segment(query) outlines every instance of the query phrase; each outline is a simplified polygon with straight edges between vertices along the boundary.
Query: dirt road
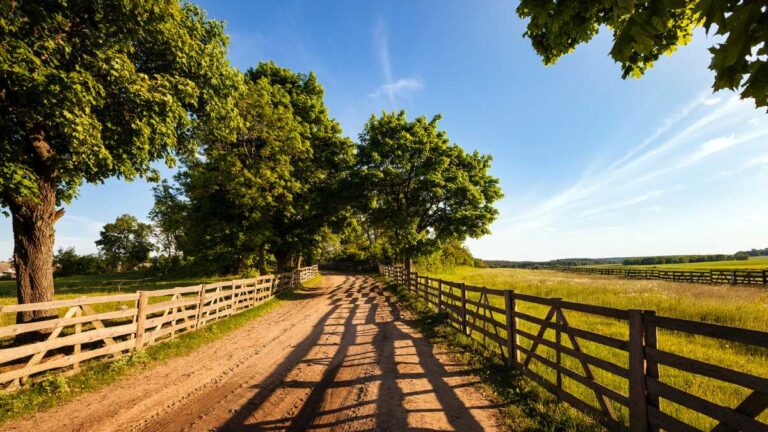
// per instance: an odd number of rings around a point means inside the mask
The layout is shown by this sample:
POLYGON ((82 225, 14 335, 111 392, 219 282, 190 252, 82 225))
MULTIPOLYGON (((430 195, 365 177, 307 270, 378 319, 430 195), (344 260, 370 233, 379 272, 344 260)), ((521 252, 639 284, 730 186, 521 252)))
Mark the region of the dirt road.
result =
POLYGON ((132 376, 102 390, 82 396, 68 404, 4 425, 5 431, 254 431, 258 430, 417 431, 450 430, 463 431, 497 430, 497 409, 472 386, 477 381, 464 366, 452 362, 449 354, 438 349, 404 322, 389 297, 373 279, 360 276, 329 275, 324 277, 323 288, 302 294, 298 300, 287 302, 275 311, 248 324, 239 330, 193 353, 132 376))

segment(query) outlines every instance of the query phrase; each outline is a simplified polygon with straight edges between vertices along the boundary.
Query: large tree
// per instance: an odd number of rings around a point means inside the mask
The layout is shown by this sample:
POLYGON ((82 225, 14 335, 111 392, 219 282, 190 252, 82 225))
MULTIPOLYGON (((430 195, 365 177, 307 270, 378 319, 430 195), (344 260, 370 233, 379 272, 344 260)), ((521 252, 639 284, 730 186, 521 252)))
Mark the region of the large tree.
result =
POLYGON ((180 254, 179 249, 182 242, 188 215, 188 203, 181 198, 182 192, 179 187, 171 184, 164 179, 160 184, 153 187, 154 203, 153 207, 150 211, 149 217, 153 224, 153 236, 161 252, 164 256, 162 266, 166 274, 171 266, 178 265, 180 254))
POLYGON ((530 19, 525 33, 546 64, 552 64, 580 44, 590 41, 598 32, 601 26, 606 26, 615 36, 610 56, 622 65, 623 77, 639 77, 663 54, 669 54, 690 41, 696 28, 702 26, 709 32, 714 26, 716 34, 722 35, 724 40, 711 48, 712 60, 709 67, 715 72, 714 90, 726 89, 741 90, 742 98, 753 98, 757 106, 768 107, 768 2, 760 0, 725 1, 721 0, 522 0, 517 9, 519 16, 530 19))
MULTIPOLYGON (((49 301, 53 298, 52 259, 55 222, 65 213, 59 206, 74 198, 82 182, 99 183, 112 176, 129 180, 155 174, 150 163, 161 158, 172 165, 175 154, 191 152, 197 137, 230 139, 236 130, 236 110, 230 97, 241 84, 226 60, 227 39, 221 23, 208 19, 200 8, 174 0, 143 1, 131 0, 60 0, 14 1, 0 1, 0 181, 0 206, 10 211, 14 235, 14 259, 17 269, 18 303, 49 301)), ((49 316, 47 311, 21 313, 17 319, 24 322, 49 316)))
POLYGON ((343 136, 341 127, 337 121, 330 117, 324 101, 324 90, 313 73, 306 74, 294 72, 286 68, 282 68, 271 62, 266 62, 246 71, 246 77, 251 81, 265 80, 286 93, 302 139, 310 145, 303 157, 293 159, 292 164, 292 175, 301 182, 303 187, 292 195, 290 202, 286 202, 281 211, 274 214, 270 224, 273 235, 269 244, 281 270, 287 268, 302 256, 312 258, 313 253, 318 252, 324 226, 337 229, 342 225, 348 213, 343 211, 348 204, 349 192, 344 186, 353 164, 355 147, 351 140, 343 136))
POLYGON ((492 203, 503 197, 497 179, 488 174, 492 157, 475 152, 467 153, 458 145, 451 143, 446 133, 438 128, 439 115, 428 121, 424 116, 409 122, 404 111, 397 113, 382 113, 381 117, 371 116, 359 138, 357 168, 360 181, 358 188, 367 194, 369 223, 382 229, 397 258, 402 259, 414 258, 432 253, 447 242, 479 237, 490 232, 488 227, 498 214, 492 203))
POLYGON ((185 252, 196 259, 199 266, 208 272, 227 273, 241 272, 252 265, 255 258, 259 260, 259 268, 265 271, 265 248, 276 236, 271 223, 279 215, 292 212, 295 195, 300 193, 308 186, 303 177, 296 175, 296 167, 311 156, 311 147, 302 137, 300 126, 295 118, 288 94, 282 88, 273 85, 266 79, 248 80, 244 93, 239 97, 238 107, 244 127, 233 142, 210 142, 205 149, 205 157, 188 163, 188 171, 181 173, 180 180, 189 200, 189 204, 185 252))
POLYGON ((146 262, 155 247, 151 240, 152 232, 152 225, 141 222, 132 215, 125 214, 116 218, 114 222, 105 224, 100 234, 100 238, 95 242, 112 271, 120 272, 134 270, 137 266, 146 262))

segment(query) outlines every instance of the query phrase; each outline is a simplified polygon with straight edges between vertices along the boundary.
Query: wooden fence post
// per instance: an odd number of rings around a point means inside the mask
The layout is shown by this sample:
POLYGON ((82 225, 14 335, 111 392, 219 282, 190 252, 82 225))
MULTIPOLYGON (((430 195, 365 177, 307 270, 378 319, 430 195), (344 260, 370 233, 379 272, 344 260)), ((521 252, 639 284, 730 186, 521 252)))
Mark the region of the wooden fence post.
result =
POLYGON ((202 284, 199 291, 198 296, 198 304, 197 315, 196 319, 195 328, 200 328, 202 319, 203 311, 205 304, 205 293, 206 285, 202 284))
MULTIPOLYGON (((559 327, 555 329, 555 334, 556 342, 557 349, 555 353, 556 359, 556 364, 561 367, 562 359, 562 333, 559 327)), ((561 325, 563 324, 560 318, 562 312, 560 308, 560 303, 562 300, 562 298, 553 298, 557 311, 554 317, 555 319, 555 323, 561 325)), ((563 386, 562 381, 562 374, 559 368, 556 372, 556 384, 558 388, 562 389, 563 386)))
POLYGON ((647 404, 646 379, 645 370, 643 327, 643 312, 640 310, 629 310, 629 381, 629 424, 631 432, 647 432, 649 428, 647 404))
POLYGON ((231 297, 230 304, 231 302, 230 310, 230 314, 228 315, 233 315, 235 314, 237 305, 236 300, 236 290, 237 285, 236 281, 233 281, 232 284, 231 297))
POLYGON ((437 281, 438 283, 437 287, 438 293, 438 312, 442 312, 444 308, 443 304, 442 287, 442 280, 438 279, 437 281))
POLYGON ((143 344, 146 320, 146 311, 148 303, 148 292, 144 291, 139 291, 139 299, 137 305, 137 314, 136 329, 134 350, 143 350, 143 344))
MULTIPOLYGON (((656 316, 656 311, 643 311, 644 337, 644 346, 648 348, 657 348, 657 329, 655 324, 651 319, 656 316)), ((659 366, 657 362, 649 360, 646 360, 646 376, 658 380, 660 376, 659 373, 659 366)), ((654 395, 648 394, 647 397, 647 403, 649 407, 652 407, 658 410, 660 407, 659 397, 654 395)), ((658 428, 651 429, 655 432, 659 430, 658 428)))
POLYGON ((514 315, 516 311, 516 306, 514 298, 514 291, 510 290, 504 291, 506 323, 507 339, 507 366, 517 368, 519 364, 517 345, 516 319, 514 315))
POLYGON ((467 306, 466 289, 466 285, 463 281, 460 286, 461 294, 461 311, 462 331, 466 336, 467 332, 467 315, 466 313, 467 309, 466 304, 467 306))
POLYGON ((762 269, 762 284, 764 285, 768 284, 768 271, 764 269, 763 271, 762 269))

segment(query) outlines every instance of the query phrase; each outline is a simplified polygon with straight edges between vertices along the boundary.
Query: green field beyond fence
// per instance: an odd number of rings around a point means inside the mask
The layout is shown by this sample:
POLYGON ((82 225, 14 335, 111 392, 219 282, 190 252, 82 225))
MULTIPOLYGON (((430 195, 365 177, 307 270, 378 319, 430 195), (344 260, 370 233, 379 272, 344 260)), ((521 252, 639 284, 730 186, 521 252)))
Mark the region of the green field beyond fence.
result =
POLYGON ((610 430, 718 430, 768 431, 768 346, 767 295, 761 290, 752 288, 596 278, 560 272, 463 268, 442 278, 405 274, 401 267, 381 267, 383 273, 416 293, 435 309, 446 313, 455 330, 469 334, 548 391, 599 421, 610 430), (748 323, 754 330, 739 328, 748 323))

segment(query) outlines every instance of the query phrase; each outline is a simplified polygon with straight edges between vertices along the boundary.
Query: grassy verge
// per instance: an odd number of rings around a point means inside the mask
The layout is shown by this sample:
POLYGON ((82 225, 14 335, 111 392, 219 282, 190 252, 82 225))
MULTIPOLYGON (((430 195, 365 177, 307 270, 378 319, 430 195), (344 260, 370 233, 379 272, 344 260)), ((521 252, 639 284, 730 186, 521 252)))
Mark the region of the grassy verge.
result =
MULTIPOLYGON (((82 371, 70 376, 59 373, 50 373, 44 379, 38 380, 14 392, 0 393, 0 424, 12 419, 37 411, 53 407, 86 393, 100 389, 128 376, 142 372, 167 360, 187 354, 238 329, 252 320, 266 314, 285 302, 293 300, 296 296, 293 292, 284 292, 274 299, 239 314, 208 325, 197 331, 182 334, 167 342, 148 347, 144 350, 111 362, 107 362, 95 360, 84 365, 82 371)), ((321 277, 319 276, 304 283, 304 287, 311 288, 319 284, 321 277)))
POLYGON ((556 399, 502 363, 498 356, 476 340, 458 333, 448 325, 444 314, 439 314, 428 308, 426 303, 413 294, 391 283, 387 288, 396 294, 397 303, 416 316, 410 323, 435 344, 448 346, 458 352, 457 356, 459 361, 470 366, 495 404, 504 405, 501 421, 509 430, 522 431, 602 431, 602 427, 589 418, 556 399))
MULTIPOLYGON (((704 285, 623 279, 546 271, 534 271, 514 269, 482 269, 458 268, 451 271, 431 276, 475 285, 501 289, 513 289, 520 293, 625 309, 651 309, 662 315, 768 331, 768 290, 758 288, 704 285)), ((670 331, 658 330, 659 349, 768 379, 768 350, 734 343, 725 343, 715 339, 670 331)), ((748 389, 663 365, 660 371, 662 380, 668 384, 720 405, 730 407, 738 406, 750 393, 748 389)), ((628 324, 624 321, 571 311, 566 313, 571 326, 624 340, 628 339, 628 324)), ((718 423, 711 418, 663 399, 660 406, 664 412, 700 429, 709 430, 718 423)), ((624 367, 628 367, 628 356, 626 352, 585 340, 580 340, 581 349, 588 354, 624 367)), ((628 395, 627 380, 601 369, 592 367, 597 382, 624 395, 628 395)), ((594 406, 597 401, 592 390, 575 381, 563 376, 563 389, 594 406)), ((548 310, 545 306, 518 301, 518 311, 543 319, 548 310)), ((534 360, 530 368, 552 382, 555 382, 555 372, 534 360)), ((572 356, 562 355, 562 365, 580 374, 582 370, 580 363, 572 356)), ((539 328, 536 324, 520 321, 517 327, 529 333, 536 334, 539 328)), ((625 407, 611 401, 611 405, 620 419, 626 421, 628 413, 625 407)), ((554 350, 540 346, 536 352, 552 361, 556 359, 554 350)), ((503 308, 503 297, 491 296, 491 303, 503 308)), ((543 336, 553 342, 556 336, 551 328, 543 336)), ((520 342, 525 349, 532 347, 529 340, 521 337, 520 342)), ((768 422, 768 411, 758 416, 759 421, 768 422)), ((573 347, 565 337, 563 344, 567 347, 573 347)), ((477 301, 477 294, 472 293, 468 297, 477 301)), ((500 322, 504 317, 496 316, 500 322)))

